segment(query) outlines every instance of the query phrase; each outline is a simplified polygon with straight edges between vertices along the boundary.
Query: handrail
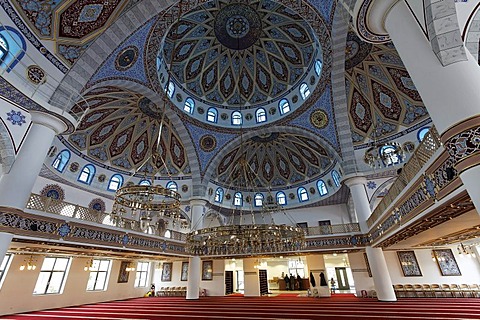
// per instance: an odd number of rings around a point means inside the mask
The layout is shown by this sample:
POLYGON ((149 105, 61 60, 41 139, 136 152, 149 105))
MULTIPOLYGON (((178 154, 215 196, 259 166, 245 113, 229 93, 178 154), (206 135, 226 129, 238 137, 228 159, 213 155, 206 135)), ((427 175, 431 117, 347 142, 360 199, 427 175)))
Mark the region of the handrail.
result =
POLYGON ((383 215, 386 210, 401 193, 412 179, 420 172, 423 167, 432 157, 442 144, 441 143, 439 135, 435 127, 432 127, 424 137, 422 141, 412 155, 409 160, 404 166, 401 172, 387 193, 380 202, 367 220, 368 227, 372 227, 375 222, 383 215))
POLYGON ((348 224, 325 225, 321 226, 309 227, 305 229, 305 235, 308 236, 326 235, 339 234, 358 232, 360 232, 360 227, 358 223, 346 223, 348 224))
MULTIPOLYGON (((147 233, 141 228, 141 224, 139 221, 109 214, 71 203, 32 193, 27 203, 26 208, 29 209, 83 220, 133 231, 144 233, 147 233)), ((186 241, 186 234, 176 231, 170 230, 170 239, 182 241, 186 241)), ((154 235, 163 237, 156 228, 148 235, 154 235)))

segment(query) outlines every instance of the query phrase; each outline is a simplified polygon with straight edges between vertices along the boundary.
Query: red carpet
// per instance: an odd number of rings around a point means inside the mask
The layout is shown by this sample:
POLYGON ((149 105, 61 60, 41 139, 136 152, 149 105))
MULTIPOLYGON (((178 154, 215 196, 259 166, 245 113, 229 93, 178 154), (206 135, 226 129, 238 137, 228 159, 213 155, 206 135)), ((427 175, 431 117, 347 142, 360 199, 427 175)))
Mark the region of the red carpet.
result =
POLYGON ((335 295, 335 298, 279 297, 257 297, 253 298, 235 297, 208 297, 188 301, 181 297, 169 297, 141 298, 90 305, 42 311, 31 313, 0 317, 0 319, 17 320, 65 319, 134 320, 142 320, 147 319, 158 320, 169 319, 184 320, 188 319, 223 320, 233 319, 244 320, 278 320, 297 319, 312 320, 316 319, 327 320, 358 319, 380 319, 445 320, 480 319, 480 299, 474 298, 447 298, 433 299, 427 298, 415 299, 405 298, 393 303, 379 302, 374 299, 365 299, 348 296, 335 295))

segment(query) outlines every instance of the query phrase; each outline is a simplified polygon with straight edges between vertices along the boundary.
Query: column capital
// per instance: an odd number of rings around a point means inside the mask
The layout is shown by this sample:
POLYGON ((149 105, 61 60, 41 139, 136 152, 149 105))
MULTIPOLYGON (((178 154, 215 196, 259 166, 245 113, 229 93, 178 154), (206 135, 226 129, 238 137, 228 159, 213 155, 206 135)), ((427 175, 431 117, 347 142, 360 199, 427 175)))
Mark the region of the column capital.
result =
POLYGON ((52 114, 40 111, 33 110, 30 111, 31 119, 34 124, 38 124, 49 128, 53 130, 55 134, 59 134, 63 133, 68 130, 69 126, 65 121, 58 117, 52 114))
POLYGON ((342 182, 349 188, 356 185, 365 185, 367 181, 366 177, 362 175, 352 174, 354 175, 350 175, 344 176, 344 177, 342 182))
POLYGON ((401 0, 359 0, 354 7, 354 25, 358 35, 364 41, 372 43, 382 43, 391 41, 385 26, 385 21, 391 8, 401 0))
POLYGON ((208 202, 209 201, 207 201, 203 199, 193 198, 195 199, 190 199, 189 203, 190 203, 191 206, 206 206, 208 202))

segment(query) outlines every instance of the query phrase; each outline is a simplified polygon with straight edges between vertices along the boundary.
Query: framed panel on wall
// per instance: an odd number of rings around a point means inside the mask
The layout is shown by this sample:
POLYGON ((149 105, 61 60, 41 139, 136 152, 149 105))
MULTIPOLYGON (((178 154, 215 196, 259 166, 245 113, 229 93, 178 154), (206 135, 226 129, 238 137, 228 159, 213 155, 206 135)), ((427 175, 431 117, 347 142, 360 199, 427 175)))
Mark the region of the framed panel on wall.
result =
POLYGON ((442 276, 461 276, 461 273, 451 249, 437 249, 433 250, 433 254, 441 272, 442 276))
POLYGON ((402 270, 405 277, 416 276, 422 276, 422 274, 418 263, 415 255, 414 251, 397 251, 397 253, 402 270))
POLYGON ((212 280, 213 278, 213 261, 211 260, 207 260, 209 261, 203 261, 202 264, 202 280, 212 280))
POLYGON ((129 261, 121 261, 117 283, 127 283, 129 278, 129 272, 127 271, 126 270, 130 263, 129 261))
POLYGON ((181 281, 188 281, 188 269, 189 263, 187 262, 182 262, 182 267, 181 271, 182 269, 181 276, 181 281))
POLYGON ((172 275, 172 263, 170 262, 167 262, 163 263, 163 264, 161 280, 163 282, 171 281, 172 275))

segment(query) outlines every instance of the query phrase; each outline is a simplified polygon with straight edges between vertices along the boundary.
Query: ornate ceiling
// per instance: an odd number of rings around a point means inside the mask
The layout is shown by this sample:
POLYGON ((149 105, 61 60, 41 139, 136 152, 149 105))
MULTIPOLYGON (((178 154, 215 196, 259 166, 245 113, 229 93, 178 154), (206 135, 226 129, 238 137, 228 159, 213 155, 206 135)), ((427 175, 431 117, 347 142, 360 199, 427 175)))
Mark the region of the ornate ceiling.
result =
POLYGON ((162 117, 162 110, 147 98, 139 94, 116 87, 110 86, 96 89, 89 92, 85 97, 90 109, 81 122, 74 133, 68 136, 68 142, 77 149, 95 160, 123 170, 153 173, 158 172, 162 175, 172 175, 189 174, 190 170, 184 145, 170 122, 165 117, 160 143, 157 148, 160 121, 162 117), (160 158, 155 164, 151 157, 152 152, 158 152, 165 161, 168 171, 160 158))
POLYGON ((222 0, 215 0, 203 4, 183 15, 179 22, 172 26, 166 36, 163 48, 163 58, 168 64, 174 78, 174 82, 182 86, 184 91, 190 96, 214 105, 227 105, 234 108, 245 104, 249 106, 261 104, 285 95, 287 91, 298 87, 307 68, 313 68, 313 61, 317 54, 319 45, 311 28, 299 14, 279 3, 267 0, 253 1, 249 5, 222 0))
POLYGON ((243 144, 232 149, 220 160, 213 178, 221 185, 231 188, 244 188, 252 185, 252 181, 261 190, 268 190, 268 187, 282 187, 307 181, 320 176, 331 169, 335 162, 335 157, 315 140, 298 134, 274 132, 268 134, 256 136, 246 140, 243 144), (241 178, 247 175, 239 171, 244 168, 240 165, 245 160, 247 164, 246 172, 250 177, 248 181, 241 178))
POLYGON ((359 145, 366 142, 371 138, 387 138, 430 117, 420 97, 394 46, 390 43, 379 45, 374 45, 363 42, 351 31, 347 35, 345 68, 346 88, 350 121, 354 145, 359 145))
POLYGON ((134 4, 140 0, 109 0, 105 1, 93 0, 54 0, 50 1, 32 0, 11 1, 30 27, 41 40, 54 40, 55 53, 70 67, 88 47, 108 26, 112 24, 119 15, 134 4))

